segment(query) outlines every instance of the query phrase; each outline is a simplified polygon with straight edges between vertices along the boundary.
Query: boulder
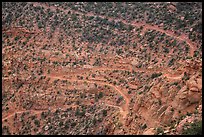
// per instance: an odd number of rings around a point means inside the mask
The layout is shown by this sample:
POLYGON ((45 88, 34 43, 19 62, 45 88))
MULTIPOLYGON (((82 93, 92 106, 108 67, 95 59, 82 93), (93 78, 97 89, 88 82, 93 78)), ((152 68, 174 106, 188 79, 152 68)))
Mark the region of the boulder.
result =
POLYGON ((199 89, 196 87, 192 87, 190 90, 190 91, 195 92, 199 92, 199 89))
POLYGON ((188 99, 191 104, 196 103, 198 103, 201 99, 201 94, 197 92, 191 91, 189 91, 188 98, 188 99))
POLYGON ((173 114, 173 111, 171 111, 172 107, 170 106, 168 106, 168 107, 165 111, 161 116, 162 122, 166 124, 169 124, 171 122, 173 114))
POLYGON ((162 106, 161 106, 159 110, 157 112, 158 116, 162 114, 167 108, 167 107, 168 106, 164 105, 162 106))
POLYGON ((87 69, 92 68, 94 67, 90 65, 84 65, 83 68, 89 68, 87 69))
POLYGON ((138 63, 137 59, 133 59, 133 61, 131 61, 131 64, 134 66, 136 66, 138 63))
POLYGON ((161 96, 159 91, 158 88, 154 87, 152 87, 149 92, 153 94, 156 98, 160 98, 161 96))
POLYGON ((202 88, 202 78, 197 78, 197 87, 201 92, 202 88))
POLYGON ((187 85, 189 89, 191 89, 194 88, 192 89, 198 88, 198 91, 201 91, 202 89, 202 79, 201 78, 197 78, 195 76, 191 77, 187 82, 187 85))
POLYGON ((154 135, 155 133, 155 132, 154 128, 150 128, 148 129, 142 133, 144 134, 142 135, 154 135))
POLYGON ((179 100, 177 109, 180 110, 184 109, 190 105, 190 103, 188 99, 187 98, 179 100))
POLYGON ((180 99, 184 99, 187 98, 188 92, 184 91, 186 92, 180 92, 175 96, 180 99))

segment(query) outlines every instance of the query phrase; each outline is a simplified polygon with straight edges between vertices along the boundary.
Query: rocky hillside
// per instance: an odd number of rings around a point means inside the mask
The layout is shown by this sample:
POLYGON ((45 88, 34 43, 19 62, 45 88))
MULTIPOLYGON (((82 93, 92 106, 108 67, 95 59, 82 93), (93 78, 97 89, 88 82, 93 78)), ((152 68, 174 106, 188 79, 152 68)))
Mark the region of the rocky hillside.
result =
POLYGON ((2 134, 41 135, 103 135, 124 134, 128 135, 165 134, 169 135, 188 134, 201 134, 202 123, 202 3, 198 2, 2 2, 2 134))

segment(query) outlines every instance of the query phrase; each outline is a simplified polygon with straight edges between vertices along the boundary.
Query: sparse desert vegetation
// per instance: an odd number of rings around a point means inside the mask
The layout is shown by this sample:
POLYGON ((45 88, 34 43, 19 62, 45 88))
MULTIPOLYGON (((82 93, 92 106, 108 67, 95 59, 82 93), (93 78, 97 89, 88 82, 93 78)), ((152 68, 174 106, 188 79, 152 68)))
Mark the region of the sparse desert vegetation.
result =
POLYGON ((201 134, 202 120, 202 2, 197 2, 2 2, 2 134, 7 135, 11 134, 30 135, 91 135, 150 134, 158 135, 197 134, 201 134))

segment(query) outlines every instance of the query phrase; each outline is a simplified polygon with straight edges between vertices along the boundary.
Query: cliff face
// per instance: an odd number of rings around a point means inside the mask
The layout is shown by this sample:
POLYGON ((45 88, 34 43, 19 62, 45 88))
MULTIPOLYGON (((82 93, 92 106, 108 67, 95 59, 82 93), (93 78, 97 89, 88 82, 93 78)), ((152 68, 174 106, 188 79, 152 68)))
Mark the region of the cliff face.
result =
MULTIPOLYGON (((193 122, 196 120, 202 120, 201 113, 202 115, 202 109, 201 111, 202 103, 202 76, 201 72, 202 68, 201 66, 201 62, 200 62, 196 64, 190 63, 191 65, 189 66, 187 65, 185 70, 182 70, 189 74, 189 78, 188 80, 184 80, 180 79, 184 84, 184 86, 180 89, 179 90, 173 87, 169 87, 165 85, 165 82, 161 82, 156 84, 151 88, 147 94, 142 96, 138 96, 137 101, 134 106, 135 112, 137 112, 142 116, 149 115, 145 117, 150 120, 148 124, 147 122, 148 128, 144 130, 143 134, 155 134, 156 132, 157 131, 152 129, 158 127, 157 122, 161 123, 158 125, 166 125, 168 126, 164 128, 168 134, 176 132, 180 134, 182 133, 183 125, 186 123, 193 122), (180 121, 181 116, 186 117, 186 118, 180 121), (170 130, 169 131, 170 126, 174 127, 170 130), (186 116, 188 114, 190 116, 186 116)), ((165 81, 166 79, 162 80, 165 81)))
MULTIPOLYGON (((129 128, 133 127, 133 123, 137 125, 136 131, 129 130, 127 134, 141 134, 145 135, 164 134, 171 134, 173 135, 178 134, 182 134, 186 124, 193 123, 202 119, 202 67, 201 62, 197 62, 195 65, 192 60, 191 65, 184 63, 182 64, 186 64, 175 70, 171 72, 177 72, 171 75, 169 74, 167 78, 165 75, 157 79, 152 80, 149 85, 151 85, 149 89, 145 92, 134 97, 135 101, 131 110, 131 115, 127 115, 130 117, 126 121, 126 126, 129 128), (182 87, 177 87, 177 83, 182 83, 182 87), (179 72, 178 76, 176 73, 179 72)), ((116 133, 120 133, 116 129, 112 130, 116 133)), ((121 131, 121 133, 127 133, 122 131, 121 131)))

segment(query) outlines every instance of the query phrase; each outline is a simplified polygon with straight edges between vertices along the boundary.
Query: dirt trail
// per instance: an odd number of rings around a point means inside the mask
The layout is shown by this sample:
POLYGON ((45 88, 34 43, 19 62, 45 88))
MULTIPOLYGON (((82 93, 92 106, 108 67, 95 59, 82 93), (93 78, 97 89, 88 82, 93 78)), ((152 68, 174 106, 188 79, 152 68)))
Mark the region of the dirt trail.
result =
POLYGON ((179 36, 175 36, 177 35, 175 34, 171 31, 167 30, 164 30, 160 28, 157 26, 152 26, 148 24, 144 24, 146 25, 144 27, 148 29, 154 30, 164 33, 169 36, 173 37, 178 40, 180 41, 184 41, 189 45, 190 49, 190 56, 193 56, 194 52, 196 49, 196 44, 191 41, 187 38, 188 37, 183 34, 179 36))
MULTIPOLYGON (((106 85, 113 88, 114 89, 120 94, 122 95, 125 101, 125 103, 122 108, 118 106, 113 105, 109 105, 109 106, 116 107, 120 109, 120 112, 123 116, 124 119, 127 115, 129 110, 128 111, 129 98, 119 89, 118 88, 118 87, 108 83, 98 80, 84 80, 72 79, 74 78, 70 79, 65 77, 67 76, 63 75, 54 76, 48 75, 44 75, 44 76, 56 79, 66 80, 73 81, 81 82, 94 83, 101 85, 106 85)), ((96 67, 92 69, 88 69, 91 71, 100 70, 98 71, 103 70, 130 70, 128 69, 113 68, 101 67, 96 67)), ((160 69, 155 69, 157 70, 151 69, 137 69, 137 71, 148 72, 154 72, 156 71, 161 72, 162 69, 163 71, 166 70, 162 68, 160 69)), ((171 76, 168 74, 166 74, 162 75, 168 77, 166 78, 175 79, 179 79, 183 76, 182 75, 176 76, 171 76)), ((3 120, 10 117, 15 114, 12 114, 2 119, 3 120)), ((39 110, 28 110, 26 111, 31 111, 37 113, 35 112, 39 112, 39 110)), ((18 113, 27 112, 25 111, 17 111, 19 112, 15 112, 18 113)), ((42 112, 41 110, 40 112, 42 112)))
MULTIPOLYGON (((124 116, 122 117, 126 117, 126 114, 127 116, 129 110, 128 109, 129 99, 118 87, 103 81, 95 79, 89 80, 79 80, 75 78, 66 78, 66 75, 50 76, 52 75, 45 75, 46 77, 55 78, 53 79, 69 80, 71 82, 75 81, 80 82, 95 83, 101 85, 106 85, 113 88, 114 89, 120 94, 122 95, 125 101, 125 103, 122 108, 117 106, 114 106, 119 108, 121 113, 124 116)), ((137 69, 137 71, 148 72, 165 72, 166 70, 165 68, 161 68, 159 69, 137 69)), ((163 74, 164 78, 166 76, 167 78, 172 79, 181 79, 183 75, 184 74, 182 74, 178 76, 172 76, 168 74, 163 74)), ((103 67, 105 68, 95 67, 97 68, 90 69, 90 71, 97 70, 118 70, 118 68, 111 68, 103 67)), ((124 69, 127 70, 129 69, 124 69)), ((111 106, 113 106, 112 104, 111 106)))
MULTIPOLYGON (((36 110, 25 110, 17 111, 13 113, 12 113, 7 116, 3 118, 2 119, 3 122, 4 120, 9 118, 15 115, 15 114, 26 113, 24 112, 29 112, 33 114, 38 114, 44 111, 49 110, 49 107, 48 109, 36 110)), ((66 109, 72 107, 77 107, 77 105, 75 105, 71 104, 73 105, 68 105, 61 108, 62 109, 66 109)), ((51 111, 54 111, 60 108, 58 107, 56 108, 50 108, 51 111)))
POLYGON ((56 76, 44 75, 47 77, 54 78, 54 79, 69 80, 71 82, 77 81, 78 82, 84 82, 102 85, 106 85, 113 88, 114 89, 120 94, 122 95, 125 101, 125 104, 123 106, 123 111, 121 111, 123 116, 126 117, 127 113, 128 113, 128 109, 129 99, 120 89, 117 89, 119 88, 111 84, 105 82, 93 80, 82 80, 72 79, 74 78, 70 79, 66 78, 63 76, 56 76))
POLYGON ((92 67, 94 68, 90 69, 90 71, 98 71, 102 70, 100 71, 111 70, 125 70, 129 71, 129 69, 125 68, 115 68, 101 67, 92 67))
POLYGON ((40 33, 42 33, 42 31, 28 31, 26 28, 18 26, 13 27, 8 29, 4 29, 3 28, 2 33, 13 33, 22 32, 28 34, 36 34, 36 35, 40 33))
MULTIPOLYGON (((120 94, 122 95, 125 101, 125 105, 124 103, 123 108, 119 107, 120 106, 108 105, 113 107, 117 107, 121 110, 120 111, 124 118, 125 118, 128 113, 128 109, 129 99, 118 87, 113 85, 100 80, 81 80, 75 79, 71 78, 73 79, 66 78, 66 75, 50 76, 52 75, 41 75, 44 76, 49 77, 51 78, 65 80, 81 82, 94 83, 101 85, 106 85, 113 88, 114 89, 120 94)), ((96 70, 100 70, 98 71, 103 70, 130 70, 128 69, 113 68, 101 67, 97 67, 89 70, 92 70, 90 71, 96 70)), ((151 69, 137 69, 137 71, 146 72, 144 71, 149 72, 154 72, 156 71, 161 72, 162 69, 163 71, 166 70, 162 68, 160 69, 155 69, 157 70, 151 69)), ((172 79, 179 79, 183 76, 179 76, 175 77, 177 76, 172 77, 167 74, 164 74, 164 76, 165 76, 172 79)), ((24 112, 26 111, 19 111, 19 113, 24 112)), ((6 119, 6 118, 7 117, 3 118, 6 119)))
POLYGON ((164 74, 163 76, 169 78, 167 79, 179 80, 183 77, 184 73, 180 74, 182 75, 177 76, 168 74, 164 74))
POLYGON ((129 98, 127 98, 127 96, 119 89, 117 89, 119 88, 111 84, 104 82, 99 81, 101 82, 98 81, 94 81, 84 80, 87 82, 92 83, 96 83, 102 85, 106 85, 113 88, 114 89, 120 94, 122 95, 125 101, 125 103, 123 109, 124 112, 121 114, 124 114, 124 117, 126 117, 126 115, 128 112, 129 98))
POLYGON ((90 12, 86 13, 85 13, 68 8, 66 11, 65 9, 53 6, 49 6, 45 4, 41 3, 34 2, 34 6, 39 6, 43 7, 47 9, 50 8, 51 10, 55 10, 56 11, 58 9, 62 11, 68 13, 66 12, 71 11, 78 14, 88 16, 92 16, 96 17, 97 16, 104 19, 108 19, 109 21, 113 21, 117 22, 120 21, 124 23, 125 24, 129 24, 136 27, 141 27, 142 25, 144 30, 151 29, 149 30, 154 30, 164 33, 169 36, 173 37, 178 40, 180 41, 184 41, 189 45, 190 49, 190 56, 193 56, 195 49, 196 51, 196 46, 197 44, 192 42, 187 36, 183 34, 179 36, 175 36, 177 35, 172 32, 173 31, 168 30, 164 30, 155 25, 153 26, 149 24, 148 24, 145 22, 139 22, 137 23, 133 21, 129 22, 123 19, 116 18, 103 16, 104 15, 97 15, 93 13, 90 12))
POLYGON ((116 70, 127 71, 133 71, 133 70, 137 72, 144 72, 148 73, 159 72, 157 73, 162 72, 163 72, 167 69, 165 68, 157 68, 153 69, 139 68, 134 68, 129 64, 124 64, 126 65, 121 65, 117 67, 118 66, 112 66, 111 68, 102 66, 102 67, 85 68, 79 68, 69 72, 69 73, 76 74, 84 73, 88 71, 92 72, 95 71, 108 71, 108 70, 112 71, 116 70), (121 67, 123 68, 118 68, 121 67))
MULTIPOLYGON (((94 83, 101 85, 106 85, 113 88, 114 89, 120 94, 122 95, 125 101, 125 105, 124 103, 123 108, 119 107, 120 106, 108 105, 110 106, 119 108, 121 113, 123 116, 124 119, 128 113, 128 109, 129 99, 119 88, 118 90, 118 87, 108 83, 104 82, 100 80, 82 80, 72 79, 74 78, 70 79, 66 78, 66 76, 64 75, 53 76, 49 75, 44 75, 44 76, 56 79, 66 80, 73 81, 81 82, 94 83)), ((113 68, 101 67, 97 67, 89 70, 93 71, 98 70, 100 71, 101 70, 130 70, 128 69, 113 68)), ((151 69, 137 69, 137 71, 143 71, 141 72, 147 71, 149 72, 158 71, 160 72, 162 70, 158 69, 157 70, 151 69)), ((2 119, 3 120, 15 114, 12 114, 2 119)), ((18 113, 27 112, 25 111, 18 111, 20 112, 15 112, 18 113)), ((169 77, 168 75, 165 76, 169 77)), ((35 112, 34 110, 31 111, 35 112)), ((35 111, 38 112, 38 110, 35 111)), ((180 75, 179 78, 181 77, 180 75)), ((32 110, 27 110, 30 111, 32 110)))
MULTIPOLYGON (((56 76, 44 75, 47 77, 53 78, 55 79, 68 80, 74 82, 80 82, 95 83, 101 85, 106 85, 113 88, 114 89, 123 97, 125 101, 125 105, 124 103, 121 107, 119 106, 113 105, 104 103, 104 105, 112 107, 118 108, 121 115, 122 115, 122 119, 121 121, 124 125, 126 119, 129 112, 128 107, 130 99, 129 101, 129 99, 118 87, 108 83, 102 81, 92 80, 80 80, 72 78, 71 79, 67 78, 66 79, 66 75, 62 75, 56 76)), ((18 111, 7 116, 3 118, 2 117, 2 121, 9 118, 13 116, 17 113, 17 114, 25 112, 29 112, 31 113, 38 114, 46 110, 26 110, 24 111, 18 111)), ((162 76, 165 76, 170 79, 181 79, 183 75, 183 72, 182 74, 178 76, 174 76, 171 74, 165 74, 162 76)), ((139 70, 142 71, 148 71, 152 72, 153 71, 157 71, 161 72, 161 70, 166 71, 166 69, 156 69, 158 70, 151 69, 151 71, 148 69, 144 69, 146 70, 139 70)), ((111 70, 114 68, 99 68, 99 70, 104 70, 111 69, 111 70)), ((58 108, 52 108, 49 110, 53 111, 57 109, 58 108)), ((69 106, 65 106, 63 108, 67 107, 69 106)), ((74 106, 72 105, 71 105, 72 107, 74 106)))
POLYGON ((126 117, 128 113, 128 112, 123 110, 121 107, 114 105, 108 104, 104 104, 107 106, 114 107, 119 109, 121 114, 123 115, 123 118, 127 118, 126 117))
POLYGON ((15 115, 15 114, 19 114, 25 112, 35 113, 36 114, 42 112, 44 110, 21 110, 23 111, 18 111, 11 114, 3 118, 2 119, 3 122, 4 120, 9 118, 15 115))

